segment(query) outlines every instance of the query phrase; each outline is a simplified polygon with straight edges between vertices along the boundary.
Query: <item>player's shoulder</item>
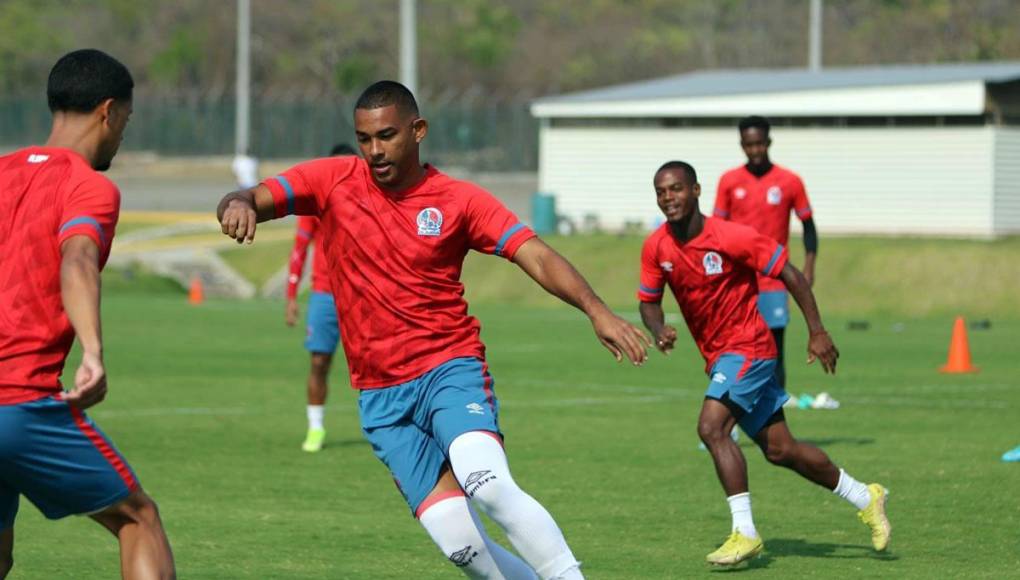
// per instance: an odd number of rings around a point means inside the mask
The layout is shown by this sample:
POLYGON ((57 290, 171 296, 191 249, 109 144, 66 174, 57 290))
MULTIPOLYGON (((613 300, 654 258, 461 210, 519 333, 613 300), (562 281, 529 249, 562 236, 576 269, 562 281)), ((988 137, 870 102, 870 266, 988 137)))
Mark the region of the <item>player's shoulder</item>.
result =
POLYGON ((643 250, 647 252, 654 252, 658 250, 663 241, 668 240, 670 235, 668 223, 664 222, 647 235, 643 243, 643 250))
POLYGON ((706 218, 705 228, 709 234, 721 241, 726 241, 736 239, 744 239, 758 235, 757 230, 748 225, 711 216, 706 218))
POLYGON ((791 169, 782 165, 774 164, 773 168, 777 173, 777 177, 784 180, 791 181, 799 183, 802 182, 800 175, 791 169))
POLYGON ((294 168, 309 177, 337 182, 352 177, 369 178, 368 166, 360 156, 333 156, 316 158, 301 163, 294 168))
POLYGON ((740 165, 732 168, 725 171, 720 178, 720 184, 741 181, 745 176, 747 174, 744 166, 740 165))

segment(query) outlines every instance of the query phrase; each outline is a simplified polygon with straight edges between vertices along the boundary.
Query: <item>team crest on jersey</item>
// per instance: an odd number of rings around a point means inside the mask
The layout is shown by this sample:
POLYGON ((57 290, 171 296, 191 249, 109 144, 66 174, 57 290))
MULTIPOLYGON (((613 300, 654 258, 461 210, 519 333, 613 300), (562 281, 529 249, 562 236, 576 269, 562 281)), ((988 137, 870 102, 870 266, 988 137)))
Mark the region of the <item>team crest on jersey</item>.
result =
POLYGON ((672 262, 666 261, 660 263, 660 266, 664 272, 672 272, 674 267, 672 262))
POLYGON ((739 187, 734 190, 734 195, 736 199, 741 200, 745 198, 746 196, 746 191, 743 187, 739 187))
POLYGON ((437 208, 429 207, 420 211, 417 217, 418 236, 439 236, 441 233, 441 228, 443 221, 443 215, 437 208))
POLYGON ((705 270, 705 274, 709 276, 721 274, 723 271, 723 262, 721 256, 715 252, 707 252, 703 259, 703 265, 705 270))
POLYGON ((768 203, 772 205, 779 205, 781 201, 782 197, 782 192, 779 186, 771 186, 767 191, 766 198, 768 203))

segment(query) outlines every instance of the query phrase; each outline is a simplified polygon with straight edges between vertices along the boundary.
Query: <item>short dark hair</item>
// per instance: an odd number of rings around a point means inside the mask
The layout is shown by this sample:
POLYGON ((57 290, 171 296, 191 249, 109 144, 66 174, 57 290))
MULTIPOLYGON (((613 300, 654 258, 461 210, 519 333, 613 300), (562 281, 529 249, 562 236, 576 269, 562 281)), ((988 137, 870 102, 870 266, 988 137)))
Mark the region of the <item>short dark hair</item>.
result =
POLYGON ((695 184, 698 183, 696 172, 692 165, 686 162, 677 160, 665 162, 656 172, 656 175, 667 170, 682 170, 685 174, 691 184, 695 184))
POLYGON ((388 80, 383 80, 375 83, 368 87, 358 98, 355 108, 370 110, 395 105, 402 112, 418 115, 419 111, 417 103, 411 91, 399 82, 388 80))
POLYGON ((134 84, 131 74, 125 66, 117 60, 104 52, 94 49, 83 49, 68 53, 58 60, 51 70, 48 78, 47 93, 48 103, 51 113, 61 111, 87 113, 92 111, 104 101, 111 98, 118 101, 131 101, 134 84))
POLYGON ((339 156, 356 155, 356 151, 352 147, 346 143, 336 143, 330 151, 330 156, 339 156))
POLYGON ((770 122, 764 117, 756 115, 751 116, 748 116, 740 120, 738 125, 741 135, 746 129, 755 128, 761 130, 766 138, 770 132, 770 122))

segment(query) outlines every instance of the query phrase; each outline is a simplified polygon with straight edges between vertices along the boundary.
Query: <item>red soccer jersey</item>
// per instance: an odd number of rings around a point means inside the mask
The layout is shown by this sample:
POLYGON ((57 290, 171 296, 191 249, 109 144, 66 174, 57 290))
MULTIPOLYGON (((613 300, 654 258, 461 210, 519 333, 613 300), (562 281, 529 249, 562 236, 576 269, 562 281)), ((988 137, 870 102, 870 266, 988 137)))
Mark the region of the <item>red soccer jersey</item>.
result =
POLYGON ((788 258, 786 247, 746 226, 706 217, 703 232, 683 245, 671 235, 668 224, 664 224, 650 235, 643 245, 638 299, 643 302, 661 302, 664 286, 669 285, 679 305, 689 329, 706 362, 707 372, 721 354, 728 353, 740 354, 752 359, 776 358, 777 354, 773 336, 757 308, 758 291, 757 278, 758 273, 774 278, 783 270, 788 258))
POLYGON ((312 290, 316 292, 331 293, 325 260, 315 255, 314 240, 319 227, 320 219, 310 216, 299 216, 297 222, 297 229, 294 244, 289 262, 289 272, 286 296, 291 299, 296 298, 303 273, 308 249, 312 247, 312 290))
POLYGON ((401 194, 384 193, 374 183, 368 165, 359 157, 331 157, 305 162, 263 182, 272 193, 278 218, 291 213, 320 216, 320 247, 336 302, 352 386, 357 389, 381 388, 406 382, 453 358, 466 356, 485 357, 478 320, 468 315, 460 275, 466 253, 471 249, 511 259, 520 246, 535 235, 493 196, 476 185, 454 179, 428 166, 424 181, 401 194))
POLYGON ((18 404, 53 394, 61 389, 59 380, 67 354, 74 339, 74 331, 63 309, 60 280, 61 244, 74 235, 86 235, 100 247, 100 269, 106 263, 119 213, 120 193, 113 183, 92 169, 84 158, 68 149, 31 147, 0 157, 0 343, 0 405, 18 404))
MULTIPOLYGON (((750 226, 759 232, 775 240, 784 246, 788 246, 789 230, 789 217, 792 210, 801 221, 810 219, 812 212, 803 183, 799 176, 787 169, 774 164, 771 170, 759 178, 742 166, 733 169, 725 173, 719 181, 715 203, 714 216, 750 226)), ((777 280, 760 275, 759 284, 761 291, 783 290, 784 286, 777 280)))

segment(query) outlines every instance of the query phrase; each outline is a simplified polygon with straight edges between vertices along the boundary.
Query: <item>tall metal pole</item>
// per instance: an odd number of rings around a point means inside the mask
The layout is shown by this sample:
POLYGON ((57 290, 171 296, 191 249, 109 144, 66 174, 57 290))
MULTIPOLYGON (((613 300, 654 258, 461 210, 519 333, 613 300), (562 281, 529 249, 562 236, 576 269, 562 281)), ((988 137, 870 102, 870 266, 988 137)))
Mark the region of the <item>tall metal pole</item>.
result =
POLYGON ((810 25, 809 48, 809 69, 812 71, 820 71, 822 67, 822 0, 811 0, 810 5, 810 25))
POLYGON ((399 62, 400 70, 400 82, 408 88, 413 94, 417 94, 417 61, 416 38, 416 0, 400 0, 400 58, 399 62))
POLYGON ((235 117, 235 154, 240 155, 246 155, 249 149, 250 139, 250 0, 237 0, 237 43, 236 66, 236 94, 235 117))

